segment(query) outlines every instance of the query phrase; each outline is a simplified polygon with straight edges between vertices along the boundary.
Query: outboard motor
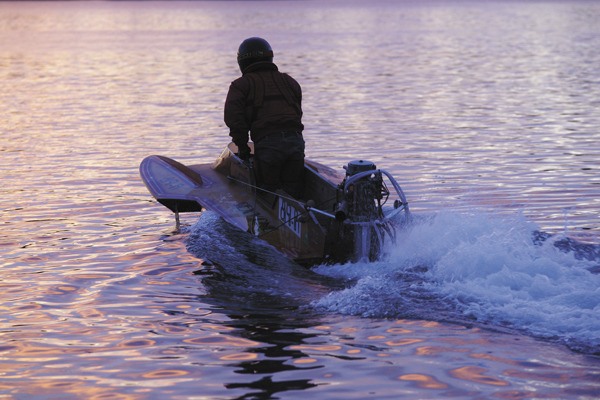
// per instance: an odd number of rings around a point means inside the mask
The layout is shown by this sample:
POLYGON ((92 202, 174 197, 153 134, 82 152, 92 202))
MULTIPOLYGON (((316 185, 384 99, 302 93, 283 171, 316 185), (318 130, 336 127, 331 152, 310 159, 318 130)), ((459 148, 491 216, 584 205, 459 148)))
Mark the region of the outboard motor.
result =
POLYGON ((346 171, 346 177, 340 186, 342 190, 341 197, 336 210, 336 218, 339 220, 344 220, 351 216, 353 221, 358 222, 365 222, 378 217, 377 208, 375 202, 376 199, 381 199, 380 189, 382 185, 381 175, 377 176, 373 176, 369 173, 363 174, 367 171, 375 171, 376 167, 373 162, 361 160, 356 160, 349 163, 344 168, 346 171), (360 173, 364 173, 357 179, 354 179, 351 184, 347 185, 348 179, 360 173), (343 189, 347 186, 346 190, 343 189))
POLYGON ((369 161, 361 160, 354 160, 344 167, 346 174, 345 178, 338 188, 338 200, 335 210, 335 215, 338 225, 338 246, 345 247, 346 253, 350 247, 354 247, 354 261, 376 260, 380 255, 386 234, 393 239, 395 235, 394 229, 384 217, 382 206, 388 198, 390 193, 383 180, 382 171, 376 169, 375 164, 369 161))

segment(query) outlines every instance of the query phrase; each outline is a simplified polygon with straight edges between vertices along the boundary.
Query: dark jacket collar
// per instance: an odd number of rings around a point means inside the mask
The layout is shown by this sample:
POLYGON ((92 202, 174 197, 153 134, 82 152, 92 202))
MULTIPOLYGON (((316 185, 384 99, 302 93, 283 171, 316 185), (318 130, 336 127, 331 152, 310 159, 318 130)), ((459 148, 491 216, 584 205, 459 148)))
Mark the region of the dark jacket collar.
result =
POLYGON ((244 70, 242 74, 263 70, 273 70, 278 71, 278 67, 274 63, 266 61, 260 61, 262 62, 257 62, 250 65, 245 69, 244 70))

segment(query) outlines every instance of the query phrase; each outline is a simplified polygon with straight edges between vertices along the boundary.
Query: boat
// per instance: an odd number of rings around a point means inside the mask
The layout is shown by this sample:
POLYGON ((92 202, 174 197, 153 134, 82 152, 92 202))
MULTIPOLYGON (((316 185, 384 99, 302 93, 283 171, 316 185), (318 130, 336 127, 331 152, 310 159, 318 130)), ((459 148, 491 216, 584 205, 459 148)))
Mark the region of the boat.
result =
POLYGON ((144 158, 140 165, 140 175, 152 196, 175 214, 177 225, 179 229, 179 213, 210 210, 216 213, 232 226, 259 237, 299 264, 307 266, 326 264, 379 260, 383 255, 387 242, 395 242, 397 226, 410 218, 409 206, 401 187, 389 172, 377 168, 373 162, 359 159, 351 161, 343 167, 344 173, 305 158, 304 179, 304 195, 299 199, 293 198, 282 190, 268 191, 257 185, 252 160, 254 150, 251 142, 251 160, 245 161, 237 157, 237 146, 230 142, 215 162, 187 166, 168 157, 153 155, 144 158))

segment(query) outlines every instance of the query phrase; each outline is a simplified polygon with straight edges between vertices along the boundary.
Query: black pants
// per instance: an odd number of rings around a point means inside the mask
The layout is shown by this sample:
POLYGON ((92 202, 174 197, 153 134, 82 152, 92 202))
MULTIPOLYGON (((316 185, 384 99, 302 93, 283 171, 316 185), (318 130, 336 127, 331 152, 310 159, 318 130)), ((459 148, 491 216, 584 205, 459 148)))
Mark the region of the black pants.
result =
POLYGON ((305 143, 301 134, 287 133, 280 133, 267 136, 255 144, 255 152, 254 156, 258 183, 258 185, 269 191, 274 191, 278 189, 282 189, 290 195, 296 198, 303 198, 304 155, 305 143))

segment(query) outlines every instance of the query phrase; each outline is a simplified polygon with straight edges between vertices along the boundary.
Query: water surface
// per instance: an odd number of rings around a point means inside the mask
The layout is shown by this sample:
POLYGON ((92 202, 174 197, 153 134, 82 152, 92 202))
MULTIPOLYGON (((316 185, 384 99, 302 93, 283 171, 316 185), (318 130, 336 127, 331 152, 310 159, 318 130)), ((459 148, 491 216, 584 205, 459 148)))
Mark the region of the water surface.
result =
POLYGON ((1 2, 0 7, 0 103, 3 107, 0 142, 1 205, 0 393, 7 398, 87 399, 298 398, 315 395, 321 398, 595 398, 600 387, 600 287, 598 246, 600 242, 600 133, 600 5, 589 1, 520 2, 430 1, 376 1, 260 2, 1 2), (172 215, 149 196, 138 175, 138 163, 149 154, 164 154, 185 163, 211 162, 229 141, 221 110, 229 82, 239 76, 234 56, 240 40, 253 35, 265 36, 274 47, 279 68, 295 76, 303 86, 307 156, 337 169, 355 158, 369 159, 396 176, 409 199, 416 221, 382 262, 302 269, 255 239, 234 231, 211 213, 186 215, 182 232, 175 231, 172 215))

